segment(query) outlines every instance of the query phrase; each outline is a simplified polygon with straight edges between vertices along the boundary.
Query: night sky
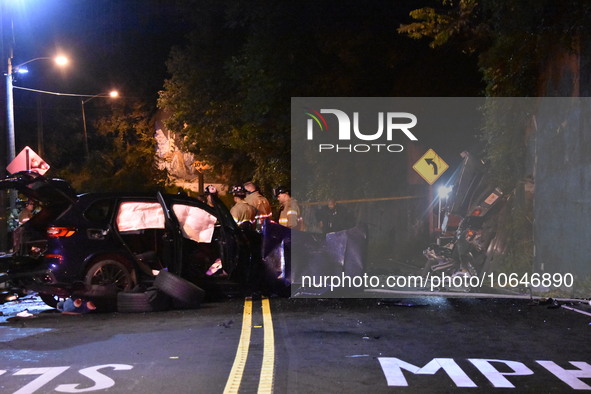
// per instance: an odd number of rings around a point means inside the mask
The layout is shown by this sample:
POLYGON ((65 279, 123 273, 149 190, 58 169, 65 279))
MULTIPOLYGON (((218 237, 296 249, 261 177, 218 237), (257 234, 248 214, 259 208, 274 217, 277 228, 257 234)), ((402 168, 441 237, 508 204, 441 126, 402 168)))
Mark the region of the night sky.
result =
POLYGON ((70 93, 95 94, 115 88, 130 95, 154 93, 161 88, 166 69, 165 63, 172 45, 182 43, 187 27, 179 10, 173 6, 174 2, 147 0, 140 1, 86 0, 19 0, 14 13, 14 65, 32 58, 63 52, 71 59, 71 63, 65 70, 56 70, 54 66, 40 61, 29 64, 30 73, 19 81, 18 85, 70 93))
MULTIPOLYGON (((200 15, 190 15, 178 4, 189 5, 191 1, 157 0, 20 0, 14 2, 10 12, 4 10, 5 26, 7 14, 12 14, 14 29, 14 65, 34 58, 64 52, 71 60, 71 64, 60 70, 49 61, 37 61, 28 65, 29 73, 15 81, 15 86, 65 93, 95 95, 117 89, 123 97, 141 98, 155 103, 164 81, 167 77, 166 63, 172 46, 185 44, 187 34, 199 20, 200 15)), ((350 96, 389 96, 393 90, 387 84, 397 83, 396 96, 449 96, 478 95, 482 87, 475 60, 462 58, 458 63, 452 49, 445 48, 434 51, 424 42, 415 41, 399 35, 396 30, 400 23, 409 22, 408 11, 420 6, 420 2, 407 0, 391 2, 328 1, 308 4, 308 8, 317 4, 320 15, 301 15, 302 24, 309 24, 310 20, 334 27, 352 32, 348 39, 358 33, 360 37, 376 36, 371 48, 362 48, 365 59, 359 59, 359 63, 364 64, 367 81, 362 83, 358 93, 350 96), (385 50, 394 46, 404 60, 396 59, 396 67, 389 76, 378 75, 382 62, 389 62, 385 50)), ((52 126, 52 114, 59 119, 65 114, 80 118, 80 98, 45 95, 16 90, 14 95, 17 136, 17 152, 25 143, 35 147, 35 131, 40 106, 46 134, 59 132, 60 125, 52 126)), ((339 72, 339 64, 325 66, 339 72)), ((326 40, 339 40, 339 35, 330 35, 326 40)), ((92 105, 98 107, 97 99, 92 105)), ((5 27, 4 36, 9 33, 5 27)))
MULTIPOLYGON (((39 56, 51 56, 59 51, 66 53, 73 61, 67 69, 60 70, 42 61, 35 62, 29 65, 30 73, 14 85, 43 89, 86 94, 96 94, 116 88, 126 95, 156 95, 166 75, 165 62, 173 45, 182 44, 191 27, 190 18, 175 1, 151 0, 17 0, 12 8, 15 41, 14 65, 39 56)), ((338 1, 339 7, 331 7, 329 2, 320 2, 323 7, 318 9, 326 23, 336 24, 335 20, 339 20, 342 27, 359 32, 359 36, 374 34, 376 39, 375 51, 384 51, 384 45, 391 44, 400 23, 409 21, 408 11, 419 6, 421 2, 398 1, 394 2, 356 2, 338 1)), ((476 85, 480 82, 472 75, 466 74, 464 65, 446 61, 444 51, 429 57, 426 43, 406 39, 410 42, 401 51, 416 51, 416 57, 423 57, 411 69, 418 73, 427 69, 438 77, 455 80, 450 86, 466 83, 476 85)), ((433 84, 428 79, 420 78, 415 87, 415 94, 407 89, 401 92, 400 96, 440 94, 451 93, 433 84), (418 84, 424 80, 424 87, 418 84)), ((185 6, 191 2, 181 1, 185 6)), ((308 23, 304 17, 302 23, 308 23)))
MULTIPOLYGON (((72 94, 91 96, 117 90, 123 99, 130 98, 155 103, 166 76, 166 62, 172 46, 183 44, 189 24, 185 22, 182 11, 174 5, 175 1, 139 0, 18 0, 3 9, 5 41, 10 37, 10 18, 13 26, 13 66, 38 57, 52 57, 58 54, 65 54, 71 61, 66 67, 59 68, 50 60, 39 60, 27 64, 28 74, 15 76, 14 86, 66 94, 67 95, 40 94, 14 88, 14 104, 17 154, 26 144, 39 150, 38 128, 42 127, 46 142, 51 138, 58 141, 68 128, 82 131, 81 98, 66 96, 72 94)), ((88 122, 97 119, 108 100, 98 98, 86 106, 88 122)), ((2 68, 6 71, 6 59, 2 68)), ((5 43, 4 52, 9 47, 5 43)))

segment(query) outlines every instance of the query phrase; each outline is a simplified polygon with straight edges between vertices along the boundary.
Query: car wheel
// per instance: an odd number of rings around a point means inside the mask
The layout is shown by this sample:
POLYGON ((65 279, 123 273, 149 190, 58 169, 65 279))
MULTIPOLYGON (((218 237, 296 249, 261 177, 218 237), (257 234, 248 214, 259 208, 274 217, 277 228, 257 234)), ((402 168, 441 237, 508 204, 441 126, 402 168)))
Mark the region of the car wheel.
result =
POLYGON ((154 282, 154 286, 177 302, 174 302, 174 306, 180 309, 191 308, 198 308, 203 300, 205 294, 204 290, 192 283, 176 275, 172 274, 167 271, 160 271, 154 282))
POLYGON ((63 301, 67 298, 51 294, 44 293, 40 293, 38 294, 41 300, 47 305, 53 308, 57 308, 59 301, 63 301))
POLYGON ((86 273, 85 282, 89 287, 97 285, 102 286, 114 286, 117 291, 123 291, 131 289, 133 285, 132 276, 129 269, 119 261, 111 259, 104 259, 93 264, 86 273))

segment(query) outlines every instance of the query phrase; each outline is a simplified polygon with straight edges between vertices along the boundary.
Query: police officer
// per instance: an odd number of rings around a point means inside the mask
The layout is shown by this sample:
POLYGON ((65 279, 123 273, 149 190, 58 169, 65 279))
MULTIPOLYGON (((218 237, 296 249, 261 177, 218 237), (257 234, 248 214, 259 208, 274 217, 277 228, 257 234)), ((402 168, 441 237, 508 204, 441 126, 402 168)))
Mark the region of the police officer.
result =
POLYGON ((319 209, 317 213, 318 223, 320 228, 323 233, 335 232, 354 227, 354 222, 348 210, 347 210, 336 203, 335 199, 332 198, 328 200, 327 205, 319 209))

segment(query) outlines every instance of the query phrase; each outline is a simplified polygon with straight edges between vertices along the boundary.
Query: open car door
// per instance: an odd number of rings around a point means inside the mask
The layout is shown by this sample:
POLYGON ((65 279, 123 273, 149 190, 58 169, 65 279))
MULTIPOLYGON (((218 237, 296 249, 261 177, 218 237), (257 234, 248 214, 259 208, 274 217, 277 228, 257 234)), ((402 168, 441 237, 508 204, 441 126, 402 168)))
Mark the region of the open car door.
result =
POLYGON ((173 210, 171 199, 159 192, 158 191, 157 196, 158 201, 161 205, 164 212, 164 217, 166 233, 163 240, 165 243, 165 248, 168 258, 168 271, 180 276, 183 269, 183 237, 178 220, 173 210))
POLYGON ((185 265, 195 263, 191 258, 191 251, 195 251, 196 248, 209 251, 218 247, 214 244, 216 240, 214 236, 217 220, 216 216, 211 212, 208 207, 200 206, 196 200, 194 204, 183 200, 177 200, 171 195, 165 195, 159 192, 157 195, 158 201, 161 205, 164 212, 164 225, 166 230, 165 241, 167 244, 168 267, 170 272, 180 276, 185 272, 190 272, 185 265))
POLYGON ((243 236, 244 235, 239 228, 229 211, 217 195, 211 195, 218 220, 218 232, 216 236, 219 242, 220 248, 220 253, 224 270, 231 275, 239 265, 240 260, 250 260, 250 252, 248 242, 243 236))

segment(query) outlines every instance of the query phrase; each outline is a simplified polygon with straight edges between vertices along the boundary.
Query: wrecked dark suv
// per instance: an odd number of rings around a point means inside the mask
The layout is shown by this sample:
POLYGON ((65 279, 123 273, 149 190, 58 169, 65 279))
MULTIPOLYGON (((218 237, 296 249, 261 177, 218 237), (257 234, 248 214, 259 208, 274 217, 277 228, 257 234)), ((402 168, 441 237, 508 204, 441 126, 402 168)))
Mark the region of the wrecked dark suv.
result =
MULTIPOLYGON (((148 194, 98 193, 76 194, 65 180, 47 178, 32 172, 21 172, 0 180, 0 190, 16 189, 19 193, 36 202, 41 209, 13 232, 12 249, 0 255, 0 286, 37 292, 48 305, 56 307, 58 299, 70 296, 76 292, 87 292, 97 288, 109 288, 115 291, 130 290, 140 284, 162 280, 160 273, 164 272, 171 277, 193 284, 197 289, 206 288, 210 279, 221 276, 235 278, 242 283, 257 276, 252 273, 261 261, 259 240, 238 227, 224 205, 214 196, 212 206, 186 196, 158 193, 148 194)), ((167 286, 183 295, 191 287, 183 289, 179 282, 167 282, 167 286)))

